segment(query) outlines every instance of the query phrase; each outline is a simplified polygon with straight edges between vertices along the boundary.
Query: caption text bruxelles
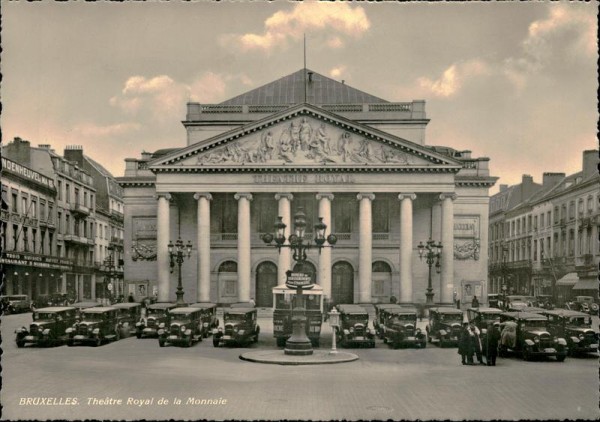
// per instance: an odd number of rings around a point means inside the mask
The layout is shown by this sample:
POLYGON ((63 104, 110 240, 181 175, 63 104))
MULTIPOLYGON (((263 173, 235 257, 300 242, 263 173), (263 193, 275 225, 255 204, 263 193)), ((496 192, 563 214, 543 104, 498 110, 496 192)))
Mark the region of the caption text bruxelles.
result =
POLYGON ((100 398, 90 397, 83 399, 76 397, 21 397, 19 400, 19 406, 77 406, 81 405, 94 406, 126 406, 143 407, 147 406, 186 405, 227 405, 227 399, 221 398, 222 397, 209 399, 192 397, 182 398, 168 398, 164 397, 156 398, 137 398, 129 397, 125 399, 120 398, 104 397, 100 398))

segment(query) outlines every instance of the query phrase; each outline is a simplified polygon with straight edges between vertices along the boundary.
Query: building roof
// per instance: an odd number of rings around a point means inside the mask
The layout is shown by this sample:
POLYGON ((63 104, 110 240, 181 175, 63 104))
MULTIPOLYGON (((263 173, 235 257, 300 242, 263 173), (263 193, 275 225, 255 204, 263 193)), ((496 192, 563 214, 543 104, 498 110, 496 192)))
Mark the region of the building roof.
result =
POLYGON ((387 101, 364 92, 310 70, 306 69, 307 74, 305 79, 304 68, 293 73, 220 103, 222 105, 275 105, 307 103, 318 104, 346 104, 387 103, 387 101), (306 79, 306 98, 304 98, 304 85, 306 79), (312 76, 308 77, 312 71, 312 76))

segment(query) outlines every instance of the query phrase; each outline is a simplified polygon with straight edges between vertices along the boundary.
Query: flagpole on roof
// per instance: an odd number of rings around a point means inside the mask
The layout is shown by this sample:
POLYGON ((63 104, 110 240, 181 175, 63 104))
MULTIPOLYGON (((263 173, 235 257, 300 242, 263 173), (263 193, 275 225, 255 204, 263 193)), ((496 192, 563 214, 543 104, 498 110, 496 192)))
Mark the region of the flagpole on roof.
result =
POLYGON ((303 73, 304 91, 304 103, 308 102, 307 101, 307 92, 306 73, 306 37, 304 32, 304 51, 303 49, 304 55, 304 69, 303 73))

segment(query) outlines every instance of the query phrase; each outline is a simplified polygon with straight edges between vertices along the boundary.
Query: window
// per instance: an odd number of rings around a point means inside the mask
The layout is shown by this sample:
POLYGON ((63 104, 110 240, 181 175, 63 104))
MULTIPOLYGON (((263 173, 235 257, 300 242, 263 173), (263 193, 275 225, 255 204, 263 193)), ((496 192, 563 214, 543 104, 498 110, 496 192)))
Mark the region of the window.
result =
POLYGON ((61 245, 57 245, 56 248, 56 256, 58 257, 62 257, 62 247, 61 245))
POLYGON ((373 233, 389 233, 389 201, 386 199, 375 199, 372 203, 372 229, 373 233))
POLYGON ((30 216, 33 218, 37 218, 37 199, 34 197, 32 197, 29 215, 30 216))
POLYGON ((569 233, 568 254, 569 256, 573 256, 574 254, 574 230, 570 230, 569 233))
POLYGON ((18 250, 18 238, 19 234, 18 233, 19 229, 18 225, 13 225, 12 239, 13 243, 13 250, 16 251, 18 250))
POLYGON ((537 256, 538 242, 539 241, 535 240, 533 242, 533 261, 537 261, 537 256))
POLYGON ((587 199, 587 210, 588 214, 592 214, 593 210, 593 198, 590 194, 587 199))
POLYGON ((12 192, 11 211, 14 213, 18 213, 18 193, 15 191, 12 192))
POLYGON ((88 196, 87 192, 84 192, 84 206, 88 207, 88 196))
POLYGON ((45 201, 41 200, 40 201, 40 212, 39 219, 42 221, 46 221, 46 205, 45 201))
POLYGON ((90 193, 90 207, 93 212, 95 206, 94 199, 94 195, 90 193))
POLYGON ((53 207, 53 203, 49 203, 48 206, 48 216, 47 221, 51 223, 55 222, 54 221, 53 211, 54 211, 53 207))
POLYGON ((7 228, 8 226, 6 222, 2 222, 1 225, 2 232, 1 235, 2 240, 1 244, 2 246, 2 250, 4 251, 8 250, 7 245, 7 237, 6 239, 7 232, 7 228))
POLYGON ((60 179, 58 182, 57 192, 57 196, 58 200, 62 200, 63 196, 62 187, 62 182, 60 179))
POLYGON ((37 241, 36 243, 37 237, 37 231, 36 229, 32 229, 32 251, 33 253, 37 253, 37 241))
POLYGON ((533 229, 536 230, 537 230, 538 226, 538 216, 534 216, 533 223, 533 229))
MULTIPOLYGON (((232 194, 226 194, 221 202, 221 213, 220 217, 221 223, 220 232, 223 233, 231 233, 229 234, 237 233, 238 229, 238 206, 237 201, 232 194)), ((289 227, 288 229, 288 235, 289 233, 289 227)))
POLYGON ((70 203, 70 186, 67 182, 65 185, 65 201, 66 203, 70 203))
POLYGON ((559 248, 558 235, 559 234, 555 233, 553 239, 553 247, 554 257, 558 257, 559 255, 559 248))
POLYGON ((578 214, 580 217, 583 216, 584 212, 584 199, 582 198, 581 197, 578 201, 578 214))
POLYGON ((21 201, 21 214, 28 215, 29 210, 28 209, 28 199, 26 196, 22 196, 21 201))
POLYGON ((355 212, 357 204, 355 199, 347 198, 348 197, 338 200, 334 200, 332 204, 333 206, 333 211, 332 215, 333 219, 332 223, 333 227, 332 233, 348 234, 352 232, 352 216, 355 212))
POLYGON ((71 232, 70 220, 70 216, 69 214, 65 214, 65 232, 66 234, 70 234, 71 232))
POLYGON ((22 231, 23 235, 23 240, 24 250, 25 252, 29 252, 29 242, 28 231, 28 227, 23 227, 22 231))
POLYGON ((559 221, 559 208, 557 205, 554 209, 554 222, 556 225, 559 221))
POLYGON ((75 204, 80 204, 80 193, 79 189, 75 187, 74 190, 74 194, 75 204))
POLYGON ((569 204, 569 220, 571 220, 575 219, 575 201, 571 201, 569 204))
POLYGON ((567 211, 566 204, 563 204, 561 207, 561 222, 562 222, 566 221, 567 217, 567 211))
MULTIPOLYGON (((527 231, 531 231, 532 229, 532 217, 530 214, 527 218, 527 231)), ((536 225, 537 227, 537 224, 536 225)))
POLYGON ((54 233, 50 232, 48 234, 48 254, 52 256, 54 251, 53 238, 53 234, 54 233))

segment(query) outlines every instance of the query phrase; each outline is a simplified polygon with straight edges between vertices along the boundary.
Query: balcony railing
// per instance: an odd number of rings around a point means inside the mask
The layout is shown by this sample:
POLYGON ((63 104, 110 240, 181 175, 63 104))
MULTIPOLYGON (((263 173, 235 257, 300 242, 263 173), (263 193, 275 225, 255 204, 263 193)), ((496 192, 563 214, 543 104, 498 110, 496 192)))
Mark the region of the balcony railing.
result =
POLYGON ((110 244, 118 246, 123 246, 123 239, 120 238, 116 236, 112 236, 110 239, 110 244))
POLYGON ((77 235, 69 234, 65 234, 63 237, 64 242, 66 242, 83 245, 88 245, 88 239, 85 237, 81 237, 77 235))
POLYGON ((212 233, 211 236, 211 241, 217 241, 226 242, 237 241, 238 237, 238 233, 212 233))
POLYGON ((89 216, 91 210, 87 207, 78 203, 75 203, 72 207, 71 209, 72 213, 73 213, 80 216, 81 217, 85 217, 89 216))
POLYGON ((6 210, 1 210, 0 219, 3 221, 8 221, 10 217, 10 212, 6 210))
POLYGON ((124 217, 123 213, 120 212, 115 210, 111 210, 111 217, 116 220, 120 222, 122 222, 124 221, 124 217))

